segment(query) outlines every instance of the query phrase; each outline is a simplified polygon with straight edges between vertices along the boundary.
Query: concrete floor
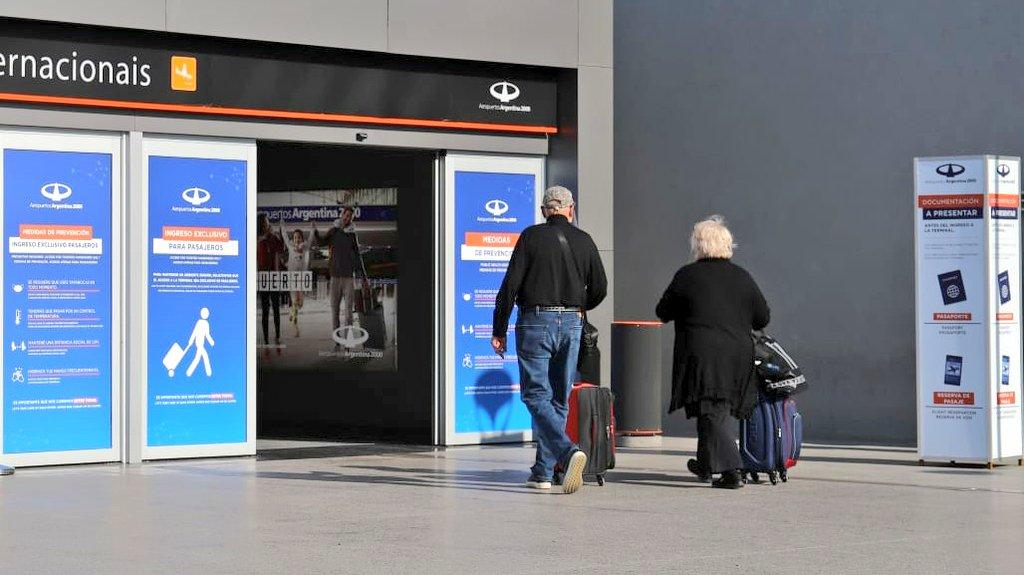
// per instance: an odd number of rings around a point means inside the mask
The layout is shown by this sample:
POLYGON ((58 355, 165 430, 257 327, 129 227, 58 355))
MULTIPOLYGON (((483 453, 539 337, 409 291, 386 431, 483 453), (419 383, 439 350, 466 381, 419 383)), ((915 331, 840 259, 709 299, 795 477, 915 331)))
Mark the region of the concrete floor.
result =
POLYGON ((0 478, 0 573, 470 573, 744 573, 1022 573, 1024 561, 1024 470, 1013 466, 991 470, 917 466, 912 449, 807 446, 788 484, 721 492, 696 483, 680 471, 694 447, 692 440, 674 440, 659 450, 624 449, 606 487, 588 486, 573 496, 529 491, 519 486, 533 453, 526 447, 461 448, 444 451, 325 443, 266 443, 260 459, 162 462, 127 468, 115 465, 18 470, 16 476, 0 478))

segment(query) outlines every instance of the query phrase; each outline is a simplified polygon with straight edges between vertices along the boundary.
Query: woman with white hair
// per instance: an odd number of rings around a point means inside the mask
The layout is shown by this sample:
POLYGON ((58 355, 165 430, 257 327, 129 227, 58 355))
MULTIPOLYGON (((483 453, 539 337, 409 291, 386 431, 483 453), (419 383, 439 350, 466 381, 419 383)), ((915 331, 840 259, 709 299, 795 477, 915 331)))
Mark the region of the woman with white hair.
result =
POLYGON ((686 467, 703 482, 711 481, 713 473, 722 475, 712 483, 715 488, 738 488, 743 486, 741 473, 742 463, 736 442, 737 418, 747 417, 756 403, 756 385, 754 376, 752 330, 762 330, 769 322, 769 308, 758 286, 746 270, 731 262, 734 245, 732 235, 721 216, 712 216, 694 225, 690 243, 694 261, 678 270, 657 306, 656 313, 663 322, 675 321, 675 334, 670 412, 683 408, 688 418, 697 418, 698 446, 696 459, 690 459, 686 467))

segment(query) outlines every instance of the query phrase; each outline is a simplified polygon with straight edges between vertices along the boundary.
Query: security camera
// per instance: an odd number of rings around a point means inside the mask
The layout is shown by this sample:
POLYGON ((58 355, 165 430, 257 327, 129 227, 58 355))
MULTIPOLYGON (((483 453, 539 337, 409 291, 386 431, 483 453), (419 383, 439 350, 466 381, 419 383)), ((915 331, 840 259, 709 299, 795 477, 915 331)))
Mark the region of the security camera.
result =
POLYGON ((368 139, 368 135, 366 133, 360 132, 361 133, 357 133, 355 137, 357 142, 363 142, 368 139))

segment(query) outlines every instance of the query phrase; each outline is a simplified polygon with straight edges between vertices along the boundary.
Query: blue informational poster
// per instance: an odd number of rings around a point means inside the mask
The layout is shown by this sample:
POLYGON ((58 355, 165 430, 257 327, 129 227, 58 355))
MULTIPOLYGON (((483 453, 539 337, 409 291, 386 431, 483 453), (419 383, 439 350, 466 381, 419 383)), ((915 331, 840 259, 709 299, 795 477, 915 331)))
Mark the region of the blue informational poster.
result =
POLYGON ((3 383, 3 450, 7 453, 31 453, 105 449, 112 448, 111 250, 112 192, 112 155, 103 153, 7 149, 3 151, 4 300, 3 383))
POLYGON ((149 156, 149 236, 147 445, 152 447, 246 442, 247 436, 247 348, 246 259, 247 163, 242 160, 149 156))
MULTIPOLYGON (((455 408, 454 427, 456 433, 486 433, 528 431, 532 426, 530 414, 520 399, 518 368, 513 333, 508 334, 508 349, 504 359, 494 353, 490 343, 495 300, 515 244, 521 231, 535 222, 535 174, 456 171, 454 189, 456 251, 455 255, 454 348, 455 355, 454 378, 455 408)), ((516 322, 513 315, 510 326, 516 322)))

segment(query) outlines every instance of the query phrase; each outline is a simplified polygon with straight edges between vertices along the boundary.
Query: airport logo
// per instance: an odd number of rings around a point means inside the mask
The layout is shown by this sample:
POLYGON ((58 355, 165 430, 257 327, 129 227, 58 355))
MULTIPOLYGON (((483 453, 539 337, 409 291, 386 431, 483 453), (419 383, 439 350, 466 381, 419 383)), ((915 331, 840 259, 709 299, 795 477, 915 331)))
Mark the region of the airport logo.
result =
POLYGON ((1005 177, 1009 175, 1011 170, 1007 164, 999 164, 996 169, 996 171, 1000 177, 1005 177))
POLYGON ((486 202, 483 207, 490 216, 479 216, 476 218, 478 223, 518 223, 518 218, 506 215, 510 209, 508 202, 500 199, 493 199, 486 202))
POLYGON ((80 203, 73 204, 64 202, 73 195, 73 190, 69 185, 58 182, 53 182, 42 185, 39 192, 42 197, 50 201, 50 203, 38 203, 34 202, 30 203, 30 208, 43 209, 74 209, 78 210, 83 209, 83 205, 80 203))
POLYGON ((54 182, 55 183, 48 183, 41 187, 40 194, 44 197, 54 202, 60 202, 72 196, 72 189, 66 184, 54 182))
POLYGON ((495 199, 485 203, 485 209, 491 214, 497 217, 506 213, 509 209, 509 205, 504 201, 495 199))
POLYGON ((953 178, 965 172, 966 168, 961 165, 953 163, 947 163, 939 166, 935 170, 938 174, 948 178, 953 178))
POLYGON ((188 207, 180 206, 172 206, 171 211, 181 213, 207 213, 216 214, 221 212, 221 208, 214 206, 205 206, 212 198, 212 193, 206 189, 195 186, 183 190, 180 195, 181 199, 189 205, 188 207))
POLYGON ((332 334, 332 339, 341 346, 347 348, 353 348, 366 343, 369 339, 369 333, 364 328, 353 326, 344 326, 335 330, 332 334))
POLYGON ((524 104, 514 104, 510 103, 521 97, 522 91, 517 85, 505 80, 501 80, 490 85, 489 90, 489 95, 500 102, 500 104, 481 102, 478 107, 482 110, 502 112, 524 113, 528 113, 532 112, 532 106, 524 104))
POLYGON ((209 201, 211 197, 210 192, 202 188, 196 187, 192 187, 183 191, 181 195, 182 199, 192 205, 197 207, 209 201))
POLYGON ((182 91, 195 92, 197 89, 197 61, 195 57, 175 55, 171 57, 171 88, 175 91, 182 91))
POLYGON ((516 85, 506 81, 503 81, 490 85, 490 94, 501 102, 506 104, 516 99, 520 96, 521 91, 516 85))
POLYGON ((942 159, 943 160, 929 161, 920 167, 924 170, 918 174, 918 183, 933 186, 938 186, 938 189, 951 191, 949 186, 961 186, 978 183, 978 178, 974 175, 984 172, 984 165, 971 159, 960 160, 964 163, 958 163, 942 159), (934 173, 939 177, 930 176, 934 173))

